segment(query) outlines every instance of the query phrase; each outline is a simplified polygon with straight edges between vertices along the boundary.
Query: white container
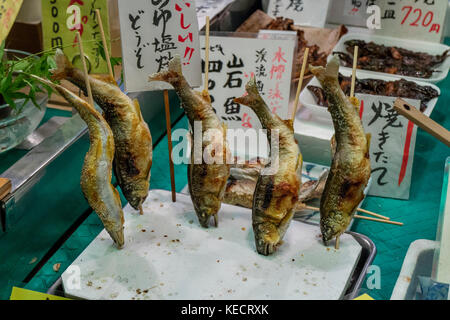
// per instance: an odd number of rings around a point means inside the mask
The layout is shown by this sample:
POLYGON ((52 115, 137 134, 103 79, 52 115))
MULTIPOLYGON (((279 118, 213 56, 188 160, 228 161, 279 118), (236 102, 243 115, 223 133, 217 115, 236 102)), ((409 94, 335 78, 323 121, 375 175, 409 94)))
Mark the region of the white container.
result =
MULTIPOLYGON (((432 55, 439 55, 450 48, 449 46, 443 44, 437 43, 418 41, 368 34, 362 34, 350 33, 343 36, 338 42, 332 52, 338 51, 341 52, 347 52, 344 43, 349 40, 362 40, 368 42, 372 41, 377 44, 388 46, 393 46, 417 52, 423 52, 432 55)), ((414 80, 435 83, 437 83, 445 79, 448 73, 450 66, 450 57, 447 57, 443 63, 434 67, 437 71, 433 73, 430 78, 424 78, 412 77, 397 75, 407 80, 414 80)), ((379 74, 386 75, 387 73, 364 70, 364 72, 372 74, 379 74)), ((352 70, 347 67, 342 67, 341 71, 344 69, 352 70)), ((332 58, 332 54, 328 56, 328 61, 332 58)))
MULTIPOLYGON (((310 85, 314 86, 321 87, 320 83, 315 76, 302 91, 299 100, 304 107, 309 110, 314 117, 331 122, 331 117, 326 107, 318 105, 314 96, 311 92, 307 87, 310 85)), ((403 78, 408 80, 407 77, 392 75, 388 74, 371 72, 358 70, 357 69, 356 76, 357 79, 378 79, 388 81, 394 81, 399 80, 403 78)), ((427 103, 427 107, 423 114, 429 117, 435 106, 438 100, 438 97, 431 100, 427 103)), ((440 96, 440 90, 435 84, 415 80, 411 80, 418 85, 423 86, 429 86, 436 90, 440 96)), ((339 72, 346 77, 351 76, 351 69, 342 67, 341 66, 339 72)))

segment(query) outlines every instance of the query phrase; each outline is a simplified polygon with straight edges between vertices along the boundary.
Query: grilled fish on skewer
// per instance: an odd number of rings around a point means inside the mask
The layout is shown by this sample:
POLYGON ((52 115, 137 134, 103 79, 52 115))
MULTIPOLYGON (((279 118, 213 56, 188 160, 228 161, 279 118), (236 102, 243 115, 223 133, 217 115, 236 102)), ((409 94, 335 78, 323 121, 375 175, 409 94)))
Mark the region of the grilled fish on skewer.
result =
POLYGON ((230 154, 226 140, 226 126, 220 122, 211 105, 209 94, 206 92, 199 93, 192 90, 182 74, 180 59, 178 55, 170 61, 168 70, 150 76, 148 81, 164 81, 169 83, 173 86, 181 101, 192 128, 195 128, 195 122, 201 122, 202 128, 202 139, 201 146, 195 144, 199 143, 194 139, 191 149, 191 159, 188 169, 188 178, 189 190, 193 204, 201 226, 208 227, 210 218, 213 217, 216 227, 218 224, 218 219, 217 214, 220 208, 230 170, 229 164, 227 164, 230 154), (214 163, 207 163, 202 159, 201 163, 196 163, 195 151, 200 149, 202 157, 206 149, 212 146, 214 158, 220 160, 214 163), (211 130, 215 130, 215 134, 207 135, 211 130))
MULTIPOLYGON (((90 75, 89 79, 94 99, 104 112, 104 117, 112 129, 116 151, 114 157, 114 171, 119 185, 125 197, 133 208, 142 212, 142 204, 145 200, 149 191, 150 170, 152 163, 152 138, 148 127, 142 116, 139 105, 137 100, 132 101, 126 94, 122 92, 115 82, 110 76, 96 75, 90 75)), ((57 69, 53 71, 53 78, 58 79, 67 79, 85 91, 84 75, 81 70, 74 68, 61 51, 57 51, 55 58, 57 65, 57 69)))
POLYGON ((370 134, 365 134, 361 121, 358 115, 358 108, 343 92, 338 81, 339 61, 334 57, 327 65, 326 70, 322 67, 310 67, 311 72, 318 78, 328 101, 328 110, 331 115, 335 131, 335 150, 330 170, 320 204, 320 225, 324 243, 327 244, 333 237, 338 241, 339 236, 346 230, 359 204, 364 198, 364 190, 370 177, 371 171, 369 155, 370 134))
POLYGON ((31 75, 35 78, 52 87, 72 106, 77 110, 81 117, 86 123, 88 127, 90 140, 90 147, 85 157, 81 175, 81 188, 90 206, 97 214, 100 218, 105 228, 119 248, 123 247, 124 243, 124 219, 120 197, 118 192, 111 183, 112 173, 112 166, 115 148, 114 143, 113 134, 109 126, 100 113, 84 100, 80 98, 62 86, 54 84, 47 80, 31 75))
POLYGON ((294 213, 294 207, 297 201, 299 191, 301 182, 299 172, 301 172, 302 158, 299 148, 294 138, 292 122, 282 120, 271 112, 259 94, 254 77, 246 85, 247 95, 236 99, 235 102, 248 106, 255 112, 261 122, 263 128, 267 130, 268 139, 271 140, 272 130, 278 130, 279 140, 279 155, 271 154, 271 157, 278 157, 278 170, 272 175, 261 174, 258 178, 253 199, 252 217, 253 229, 258 253, 265 255, 273 253, 277 245, 279 245, 289 225, 294 213))

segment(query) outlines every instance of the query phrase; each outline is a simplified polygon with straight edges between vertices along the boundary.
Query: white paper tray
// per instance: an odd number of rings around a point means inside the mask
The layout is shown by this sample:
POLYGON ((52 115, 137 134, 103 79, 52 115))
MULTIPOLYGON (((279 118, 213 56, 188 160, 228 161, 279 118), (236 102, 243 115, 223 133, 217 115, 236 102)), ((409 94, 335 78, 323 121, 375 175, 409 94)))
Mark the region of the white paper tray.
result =
POLYGON ((171 203, 170 191, 152 190, 144 206, 144 215, 140 216, 129 206, 124 207, 126 247, 118 251, 104 229, 73 263, 80 271, 82 289, 70 288, 69 284, 73 271, 63 273, 62 280, 66 296, 87 299, 338 299, 344 297, 351 281, 358 280, 360 286, 367 266, 371 263, 375 253, 373 246, 369 257, 364 250, 364 236, 346 233, 341 236, 341 246, 339 250, 322 245, 318 226, 293 220, 284 238, 284 243, 272 256, 266 257, 256 253, 251 225, 251 210, 228 205, 222 205, 219 228, 204 229, 199 226, 189 196, 177 193, 177 203, 171 203), (355 274, 357 267, 360 272, 355 274))
MULTIPOLYGON (((314 96, 307 87, 310 85, 314 86, 321 87, 320 83, 316 77, 313 77, 306 87, 301 92, 299 100, 303 106, 311 112, 312 116, 320 119, 325 120, 331 123, 331 117, 326 107, 318 105, 314 96)), ((399 76, 381 73, 370 72, 357 69, 356 74, 356 79, 376 79, 388 81, 394 81, 399 80, 402 78, 406 79, 406 77, 399 76)), ((430 116, 437 102, 439 97, 436 97, 428 102, 426 110, 425 110, 423 115, 430 116)), ((410 80, 421 86, 429 86, 436 90, 440 96, 441 91, 437 86, 431 83, 423 82, 424 81, 410 80)), ((341 66, 339 72, 346 77, 351 76, 351 69, 347 68, 341 66)))
MULTIPOLYGON (((403 39, 369 34, 348 33, 339 40, 332 52, 338 51, 341 52, 347 52, 344 43, 349 40, 363 40, 367 42, 373 41, 374 43, 389 46, 394 46, 417 52, 424 52, 433 55, 442 54, 445 50, 449 49, 449 46, 443 44, 437 43, 403 39)), ((444 80, 447 76, 450 65, 450 57, 447 57, 445 61, 436 67, 437 72, 434 72, 430 78, 421 78, 404 76, 400 76, 407 80, 414 80, 435 83, 444 80)), ((386 73, 364 70, 366 72, 373 74, 381 74, 386 75, 386 73)), ((332 58, 333 54, 329 54, 328 61, 332 58)), ((347 69, 351 70, 351 68, 345 67, 341 67, 347 69)))

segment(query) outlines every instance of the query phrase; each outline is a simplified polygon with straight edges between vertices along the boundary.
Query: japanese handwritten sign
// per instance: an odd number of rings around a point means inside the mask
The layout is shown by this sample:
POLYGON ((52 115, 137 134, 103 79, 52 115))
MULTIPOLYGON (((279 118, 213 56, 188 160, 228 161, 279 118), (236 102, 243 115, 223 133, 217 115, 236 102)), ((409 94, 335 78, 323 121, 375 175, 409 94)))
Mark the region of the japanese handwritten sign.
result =
MULTIPOLYGON (((408 199, 410 187, 417 127, 413 123, 397 113, 393 106, 396 97, 391 97, 360 94, 355 95, 361 102, 360 114, 363 124, 366 133, 371 133, 370 155, 372 172, 372 183, 369 193, 370 195, 403 199, 408 199)), ((404 99, 409 103, 415 107, 420 108, 420 100, 404 99)))
POLYGON ((0 44, 6 38, 10 30, 21 7, 23 0, 0 0, 0 44))
POLYGON ((295 24, 302 25, 320 27, 324 27, 330 0, 270 0, 268 7, 267 14, 273 17, 281 17, 293 19, 295 24))
POLYGON ((99 44, 101 40, 100 27, 97 18, 95 10, 99 8, 103 24, 106 38, 109 39, 109 29, 107 0, 42 0, 42 22, 44 49, 49 49, 58 47, 63 49, 64 52, 75 66, 81 67, 81 63, 77 40, 76 33, 80 32, 86 58, 87 67, 90 73, 107 73, 107 65, 105 60, 101 58, 99 44))
POLYGON ((180 55, 182 62, 183 74, 191 86, 195 87, 201 85, 201 70, 200 49, 198 37, 198 25, 195 13, 195 4, 193 0, 137 0, 131 1, 119 0, 119 13, 124 71, 125 88, 128 92, 141 91, 171 89, 170 85, 161 82, 149 83, 148 76, 167 68, 169 62, 176 54, 180 55))
MULTIPOLYGON (((284 119, 288 118, 290 90, 294 50, 296 44, 295 40, 284 40, 226 37, 210 36, 209 71, 209 81, 208 85, 213 107, 216 113, 222 121, 226 122, 229 128, 262 128, 256 115, 250 108, 233 102, 233 98, 242 96, 245 91, 245 84, 254 76, 261 95, 271 110, 284 119)), ((200 39, 203 58, 205 42, 203 35, 200 39)), ((203 61, 203 71, 205 66, 203 61)))
POLYGON ((377 4, 377 0, 335 0, 330 2, 330 6, 327 18, 328 23, 349 25, 367 27, 367 21, 370 15, 367 9, 371 6, 377 4))
POLYGON ((410 39, 436 42, 440 42, 444 27, 446 13, 448 4, 448 0, 377 0, 376 3, 381 9, 381 29, 376 30, 376 34, 410 39))

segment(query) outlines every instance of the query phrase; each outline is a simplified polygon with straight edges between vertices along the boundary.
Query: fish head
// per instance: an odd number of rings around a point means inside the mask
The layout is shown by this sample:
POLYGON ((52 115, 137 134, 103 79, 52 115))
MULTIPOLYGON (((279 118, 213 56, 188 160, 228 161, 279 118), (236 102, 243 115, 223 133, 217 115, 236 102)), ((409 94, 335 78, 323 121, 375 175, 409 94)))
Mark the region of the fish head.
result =
POLYGON ((349 223, 350 219, 346 219, 339 211, 335 211, 328 214, 325 218, 321 218, 320 225, 322 236, 324 242, 326 246, 330 240, 339 236, 344 233, 349 223))

